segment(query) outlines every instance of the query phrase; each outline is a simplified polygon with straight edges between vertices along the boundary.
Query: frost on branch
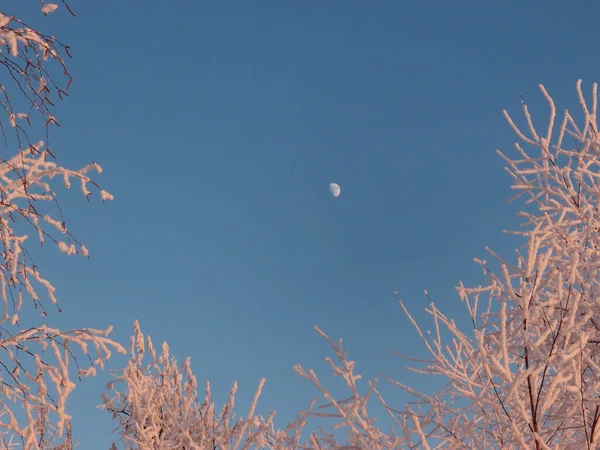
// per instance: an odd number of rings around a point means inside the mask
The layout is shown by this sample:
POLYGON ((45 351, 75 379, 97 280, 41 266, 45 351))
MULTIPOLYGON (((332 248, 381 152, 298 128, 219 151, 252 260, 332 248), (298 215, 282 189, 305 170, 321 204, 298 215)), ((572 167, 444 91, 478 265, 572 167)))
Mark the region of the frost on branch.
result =
POLYGON ((48 448, 51 442, 56 446, 64 436, 64 431, 70 424, 70 417, 66 410, 66 399, 75 386, 70 378, 69 367, 72 362, 76 365, 78 379, 95 374, 96 368, 104 368, 104 363, 111 355, 112 351, 125 352, 123 348, 108 338, 110 328, 106 330, 83 329, 64 332, 44 326, 22 330, 10 335, 5 329, 0 335, 0 412, 0 430, 6 431, 8 435, 20 436, 22 448, 29 449, 48 448), (77 353, 88 358, 88 363, 84 365, 78 362, 77 353), (21 407, 19 411, 14 411, 14 405, 21 407))
POLYGON ((504 115, 521 141, 515 144, 516 157, 509 157, 499 152, 505 161, 518 197, 524 196, 527 209, 518 214, 524 219, 522 229, 512 232, 525 238, 527 245, 517 252, 516 263, 510 264, 489 250, 500 263, 499 273, 492 272, 485 261, 478 261, 489 278, 488 285, 475 288, 458 287, 458 291, 468 310, 473 326, 472 333, 464 333, 432 303, 429 309, 437 332, 431 337, 424 334, 400 302, 428 349, 430 360, 415 371, 443 376, 448 382, 442 392, 429 396, 417 393, 401 383, 396 384, 417 396, 417 401, 396 416, 403 432, 415 448, 578 448, 600 448, 600 418, 600 276, 600 138, 597 132, 597 85, 593 84, 591 104, 586 103, 579 80, 577 89, 583 120, 578 123, 568 111, 557 121, 555 104, 544 88, 540 88, 550 107, 548 126, 542 130, 535 129, 527 104, 522 102, 526 127, 518 128, 506 111, 504 115), (444 327, 453 339, 445 345, 441 336, 444 327))
POLYGON ((348 399, 336 399, 322 386, 314 371, 306 371, 300 366, 295 367, 296 372, 311 382, 321 393, 325 403, 316 409, 316 400, 283 430, 276 430, 273 424, 274 411, 266 419, 256 415, 256 407, 264 382, 260 384, 247 417, 236 418, 234 414, 234 395, 238 386, 233 386, 228 401, 217 416, 208 382, 203 402, 198 397, 196 378, 191 371, 189 358, 179 367, 169 355, 168 345, 163 344, 161 356, 157 354, 150 339, 142 334, 136 321, 131 342, 131 357, 126 369, 117 373, 115 380, 108 384, 109 394, 104 394, 101 408, 110 412, 119 423, 118 430, 126 450, 148 450, 178 448, 197 450, 269 449, 274 450, 328 449, 335 450, 393 450, 404 442, 391 431, 387 434, 378 429, 376 422, 367 412, 367 402, 373 393, 382 398, 371 382, 367 394, 359 394, 357 382, 361 377, 354 372, 354 361, 349 361, 340 343, 333 343, 321 330, 316 330, 332 345, 338 362, 327 359, 335 375, 340 377, 351 393, 348 399), (304 436, 304 431, 315 424, 310 419, 336 420, 335 429, 343 429, 345 440, 323 429, 304 436))
MULTIPOLYGON (((0 64, 4 67, 8 86, 2 85, 3 100, 2 106, 8 116, 10 125, 19 129, 16 119, 23 119, 29 122, 29 118, 33 113, 41 115, 46 125, 52 123, 57 124, 52 114, 51 110, 57 98, 62 99, 66 96, 72 80, 67 68, 64 55, 70 58, 69 47, 63 44, 54 37, 43 33, 30 27, 19 18, 11 15, 5 11, 0 11, 0 47, 0 64), (18 111, 13 108, 9 94, 12 90, 19 93, 16 99, 26 101, 22 105, 28 107, 24 110, 18 111), (65 80, 64 84, 57 81, 62 75, 65 80), (52 67, 48 62, 54 62, 56 67, 52 67)), ((47 15, 58 9, 58 5, 51 3, 42 3, 42 12, 47 15)), ((74 15, 67 3, 63 2, 68 11, 74 15)), ((19 130, 25 134, 25 129, 19 130)))
POLYGON ((92 170, 101 171, 100 166, 95 163, 76 171, 66 169, 47 159, 41 142, 22 152, 0 165, 0 237, 3 252, 0 261, 0 295, 3 305, 1 321, 11 320, 15 324, 18 320, 18 314, 23 302, 23 295, 27 294, 32 300, 36 309, 42 309, 42 315, 47 314, 40 300, 36 284, 42 286, 52 303, 57 303, 53 286, 41 276, 24 246, 27 235, 16 231, 15 225, 23 225, 21 229, 34 231, 39 242, 43 244, 47 240, 54 242, 63 253, 70 254, 80 253, 87 256, 88 250, 69 233, 50 182, 54 177, 60 177, 67 187, 73 178, 78 181, 84 194, 89 195, 88 185, 97 186, 87 175, 92 170), (37 212, 43 202, 49 202, 58 213, 55 217, 37 212))
MULTIPOLYGON (((50 149, 50 128, 59 124, 52 111, 56 101, 65 98, 72 79, 64 62, 70 50, 55 38, 33 29, 20 19, 0 10, 0 70, 4 70, 0 82, 0 141, 5 145, 0 154, 0 293, 1 301, 0 334, 0 448, 12 448, 15 443, 25 450, 70 448, 70 418, 66 410, 66 401, 74 386, 68 366, 75 364, 78 378, 95 374, 96 367, 102 368, 112 351, 125 352, 122 347, 108 338, 108 331, 83 329, 64 332, 45 326, 19 328, 21 322, 32 321, 21 316, 23 304, 31 302, 42 317, 47 316, 45 297, 59 309, 52 284, 40 274, 26 246, 28 234, 33 234, 40 243, 51 242, 66 254, 78 253, 88 256, 88 250, 74 238, 68 229, 54 189, 57 178, 68 187, 72 181, 78 182, 87 199, 97 189, 102 200, 111 200, 112 196, 99 188, 90 177, 90 171, 102 171, 96 163, 78 170, 68 170, 55 162, 55 154, 50 149), (31 133, 39 133, 43 141, 29 139, 31 133), (82 357, 90 359, 88 364, 80 363, 82 357)), ((47 15, 57 9, 57 5, 42 2, 42 13, 47 15)))
POLYGON ((119 422, 119 430, 125 450, 148 450, 177 448, 193 450, 218 449, 245 449, 263 447, 266 443, 273 415, 265 419, 256 415, 256 408, 265 380, 261 381, 246 417, 237 417, 234 413, 234 401, 237 384, 232 387, 228 401, 217 414, 208 382, 203 402, 199 398, 196 379, 191 370, 189 357, 180 367, 170 355, 168 346, 164 342, 160 355, 156 352, 150 338, 143 335, 136 321, 130 347, 131 357, 126 368, 116 374, 116 379, 108 384, 112 397, 104 393, 101 408, 111 413, 119 422))
POLYGON ((400 449, 403 442, 392 430, 384 431, 378 427, 376 418, 370 415, 367 406, 373 393, 383 402, 383 398, 376 387, 377 380, 368 383, 368 391, 362 395, 357 382, 363 377, 355 372, 355 362, 348 359, 348 353, 342 349, 342 339, 335 343, 317 327, 317 332, 330 344, 336 356, 336 361, 329 357, 325 358, 333 372, 333 376, 338 377, 350 393, 346 398, 335 398, 329 390, 324 387, 314 370, 306 370, 298 364, 294 369, 302 377, 309 381, 319 391, 322 401, 317 407, 319 397, 315 398, 307 410, 299 413, 296 421, 292 422, 283 430, 272 431, 270 435, 271 448, 295 450, 305 449, 358 450, 364 449, 377 450, 387 450, 400 449), (304 438, 302 433, 304 429, 315 429, 312 420, 335 421, 328 432, 323 425, 304 438))
POLYGON ((0 322, 6 322, 0 331, 0 379, 0 428, 22 438, 24 449, 43 448, 42 430, 54 430, 49 436, 54 441, 61 438, 69 419, 65 409, 66 399, 75 386, 68 375, 69 359, 77 365, 79 377, 90 375, 110 357, 112 349, 124 353, 124 349, 107 337, 108 332, 86 329, 63 333, 45 326, 17 331, 9 331, 17 327, 24 296, 30 298, 36 308, 46 315, 46 310, 40 298, 39 286, 43 289, 53 304, 57 302, 52 284, 40 275, 24 246, 27 235, 15 231, 20 224, 35 231, 40 242, 48 240, 58 244, 58 248, 68 254, 80 252, 87 256, 87 249, 71 236, 61 215, 57 219, 39 213, 37 209, 44 200, 56 205, 56 197, 49 183, 54 177, 60 177, 67 184, 72 177, 80 182, 83 189, 92 182, 86 173, 99 167, 93 164, 78 171, 65 169, 46 159, 40 143, 28 151, 24 151, 0 165, 0 235, 2 254, 0 261, 0 292, 3 314, 0 322), (87 367, 78 365, 76 346, 82 355, 88 355, 88 344, 93 345, 96 354, 87 367), (13 413, 10 404, 16 404, 26 414, 13 413))
MULTIPOLYGON (((0 10, 0 62, 5 75, 0 86, 0 104, 5 114, 0 123, 7 148, 7 129, 14 128, 14 136, 20 149, 32 144, 28 139, 25 126, 40 118, 46 130, 46 141, 48 141, 48 130, 51 125, 59 125, 52 112, 52 108, 57 100, 68 96, 67 92, 72 80, 65 63, 65 54, 70 57, 69 48, 53 37, 42 33, 29 27, 20 19, 0 10), (59 83, 59 77, 65 81, 59 83)), ((58 6, 54 4, 46 3, 41 10, 46 14, 53 12, 58 6)))
MULTIPOLYGON (((65 63, 65 55, 69 55, 69 49, 55 38, 28 27, 23 21, 0 10, 0 65, 4 70, 0 92, 0 132, 6 150, 4 157, 0 151, 0 239, 2 243, 0 263, 0 294, 3 306, 0 321, 17 324, 24 294, 28 295, 42 315, 47 315, 37 292, 40 286, 53 304, 57 302, 52 285, 40 275, 25 245, 27 231, 35 233, 40 242, 51 241, 63 252, 69 254, 79 253, 88 256, 88 249, 79 243, 68 230, 56 195, 50 182, 53 178, 60 177, 67 188, 73 179, 78 182, 84 195, 89 199, 92 187, 97 189, 102 200, 111 200, 112 196, 100 188, 89 176, 90 171, 102 172, 100 166, 94 163, 79 170, 67 169, 54 162, 55 154, 50 150, 49 132, 52 125, 59 125, 52 112, 56 101, 65 97, 72 80, 65 63), (45 141, 30 140, 29 133, 39 124, 45 136, 45 141)), ((55 4, 42 2, 42 10, 46 15, 58 8, 55 4)), ((68 4, 62 2, 70 12, 68 4)))

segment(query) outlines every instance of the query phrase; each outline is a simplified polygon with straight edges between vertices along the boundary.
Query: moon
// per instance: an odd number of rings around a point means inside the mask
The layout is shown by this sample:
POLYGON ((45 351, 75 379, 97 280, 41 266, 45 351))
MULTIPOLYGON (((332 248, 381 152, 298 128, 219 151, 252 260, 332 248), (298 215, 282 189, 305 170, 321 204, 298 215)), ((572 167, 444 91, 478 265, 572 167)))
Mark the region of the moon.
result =
POLYGON ((330 182, 329 187, 331 193, 334 197, 338 197, 341 193, 341 189, 339 185, 336 183, 331 183, 330 182))

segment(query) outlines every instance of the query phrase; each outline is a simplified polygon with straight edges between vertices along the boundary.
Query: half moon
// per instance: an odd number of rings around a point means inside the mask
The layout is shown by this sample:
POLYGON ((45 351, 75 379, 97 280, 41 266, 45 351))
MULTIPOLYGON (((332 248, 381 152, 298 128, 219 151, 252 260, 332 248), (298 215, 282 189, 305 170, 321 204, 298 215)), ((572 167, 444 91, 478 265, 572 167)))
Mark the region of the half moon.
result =
POLYGON ((337 197, 341 194, 341 190, 340 186, 336 183, 330 183, 329 187, 330 189, 331 194, 335 197, 337 197))

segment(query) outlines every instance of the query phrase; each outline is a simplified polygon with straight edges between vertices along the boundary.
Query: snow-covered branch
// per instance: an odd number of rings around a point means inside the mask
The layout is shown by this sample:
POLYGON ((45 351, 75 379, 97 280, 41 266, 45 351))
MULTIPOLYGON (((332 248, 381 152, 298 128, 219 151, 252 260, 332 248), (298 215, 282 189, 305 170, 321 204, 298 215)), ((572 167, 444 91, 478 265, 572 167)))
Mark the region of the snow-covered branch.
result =
POLYGON ((577 90, 584 118, 578 127, 568 110, 557 126, 555 105, 543 86, 539 86, 550 107, 549 124, 542 134, 536 130, 527 104, 523 102, 527 130, 520 130, 506 111, 505 116, 522 142, 515 144, 517 159, 501 154, 513 181, 513 189, 526 196, 528 209, 519 215, 525 219, 522 229, 514 232, 527 240, 526 249, 517 252, 516 264, 510 265, 498 257, 500 268, 498 273, 490 272, 485 262, 479 261, 489 278, 489 285, 475 288, 458 287, 460 298, 466 304, 474 329, 465 334, 432 304, 429 310, 437 331, 433 336, 426 336, 401 303, 429 352, 432 362, 417 370, 429 374, 440 375, 447 379, 447 387, 433 397, 420 397, 418 409, 408 408, 401 414, 406 420, 405 436, 416 436, 412 443, 426 449, 434 441, 437 447, 485 449, 489 448, 598 448, 600 409, 600 366, 599 276, 600 262, 600 188, 599 184, 600 140, 596 129, 597 84, 593 84, 591 105, 586 104, 579 80, 577 90), (442 346, 441 329, 445 328, 452 337, 452 341, 442 346), (488 297, 482 310, 480 299, 482 295, 488 297))
MULTIPOLYGON (((71 447, 70 418, 66 406, 67 399, 74 387, 73 376, 80 378, 94 374, 115 351, 125 354, 125 349, 108 337, 109 330, 82 329, 63 332, 45 325, 35 325, 20 329, 21 323, 34 323, 47 316, 46 298, 59 309, 54 286, 42 275, 25 244, 29 233, 34 233, 41 244, 51 241, 64 253, 88 255, 88 250, 69 231, 55 191, 57 177, 68 188, 73 181, 78 182, 86 199, 96 190, 102 200, 111 200, 112 196, 97 185, 90 176, 92 172, 101 172, 100 166, 94 163, 77 170, 65 168, 56 162, 55 152, 50 149, 50 129, 59 124, 53 113, 54 103, 65 98, 72 79, 65 62, 69 56, 69 47, 62 44, 55 38, 32 28, 19 18, 0 9, 0 70, 4 69, 0 91, 0 131, 5 151, 0 156, 0 294, 2 304, 0 318, 0 448, 9 448, 18 443, 24 450, 39 449, 66 449, 71 447), (29 301, 40 314, 25 318, 22 308, 29 301), (30 139, 32 134, 37 134, 44 140, 30 139), (77 369, 74 376, 70 368, 74 363, 77 369)), ((47 15, 57 9, 58 5, 42 2, 42 13, 47 15)), ((72 13, 65 1, 61 4, 72 13)))
POLYGON ((143 335, 136 321, 130 347, 131 358, 126 368, 116 373, 116 379, 107 385, 112 395, 104 394, 101 408, 111 413, 119 422, 119 431, 126 450, 150 450, 176 448, 193 450, 216 449, 246 449, 266 445, 272 417, 264 418, 256 414, 257 402, 265 381, 261 380, 253 402, 245 417, 236 417, 234 412, 237 383, 232 388, 227 402, 218 414, 207 382, 203 401, 198 395, 196 378, 192 372, 189 358, 179 367, 175 359, 170 356, 168 344, 163 343, 160 355, 154 348, 151 338, 143 335))

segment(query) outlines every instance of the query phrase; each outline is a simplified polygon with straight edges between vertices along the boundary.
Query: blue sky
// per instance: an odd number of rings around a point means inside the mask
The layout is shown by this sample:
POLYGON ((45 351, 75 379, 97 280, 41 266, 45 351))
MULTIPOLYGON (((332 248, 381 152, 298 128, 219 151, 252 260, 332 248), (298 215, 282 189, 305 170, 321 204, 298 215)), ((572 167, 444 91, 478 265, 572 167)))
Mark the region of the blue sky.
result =
MULTIPOLYGON (((462 321, 465 317, 454 289, 459 280, 472 284, 483 282, 473 257, 483 257, 486 244, 511 258, 515 243, 500 232, 515 225, 516 205, 507 205, 509 180, 494 149, 510 151, 514 137, 500 113, 504 107, 520 119, 520 91, 542 124, 548 112, 536 84, 544 83, 560 109, 576 107, 575 81, 582 77, 589 93, 600 67, 594 55, 599 7, 588 2, 392 2, 195 2, 72 2, 76 20, 63 11, 46 18, 12 0, 5 10, 26 11, 28 20, 70 44, 74 58, 70 66, 75 79, 68 99, 57 110, 62 127, 54 133, 54 148, 64 164, 77 167, 96 159, 106 170, 97 180, 116 197, 113 203, 87 205, 77 192, 66 193, 63 202, 70 228, 89 248, 93 259, 68 258, 51 248, 38 253, 39 268, 56 286, 65 314, 48 318, 50 324, 70 327, 115 325, 114 336, 125 344, 135 318, 157 343, 167 340, 179 361, 190 355, 200 383, 209 378, 218 401, 223 400, 233 381, 238 380, 240 413, 244 411, 261 376, 268 378, 261 406, 279 411, 278 424, 283 425, 317 393, 292 372, 296 362, 317 369, 323 378, 330 374, 322 360, 329 350, 312 329, 316 324, 334 338, 342 337, 367 378, 379 372, 402 377, 425 391, 429 385, 402 370, 391 350, 418 356, 423 353, 393 294, 396 290, 418 317, 424 320, 425 288, 440 307, 462 321), (340 183, 343 193, 337 200, 327 192, 330 181, 340 183)), ((107 374, 79 386, 72 398, 76 437, 84 448, 105 449, 110 445, 113 424, 107 414, 95 410, 107 374)), ((407 398, 396 390, 391 402, 401 406, 407 398)), ((125 358, 114 358, 110 367, 122 367, 125 358)))

